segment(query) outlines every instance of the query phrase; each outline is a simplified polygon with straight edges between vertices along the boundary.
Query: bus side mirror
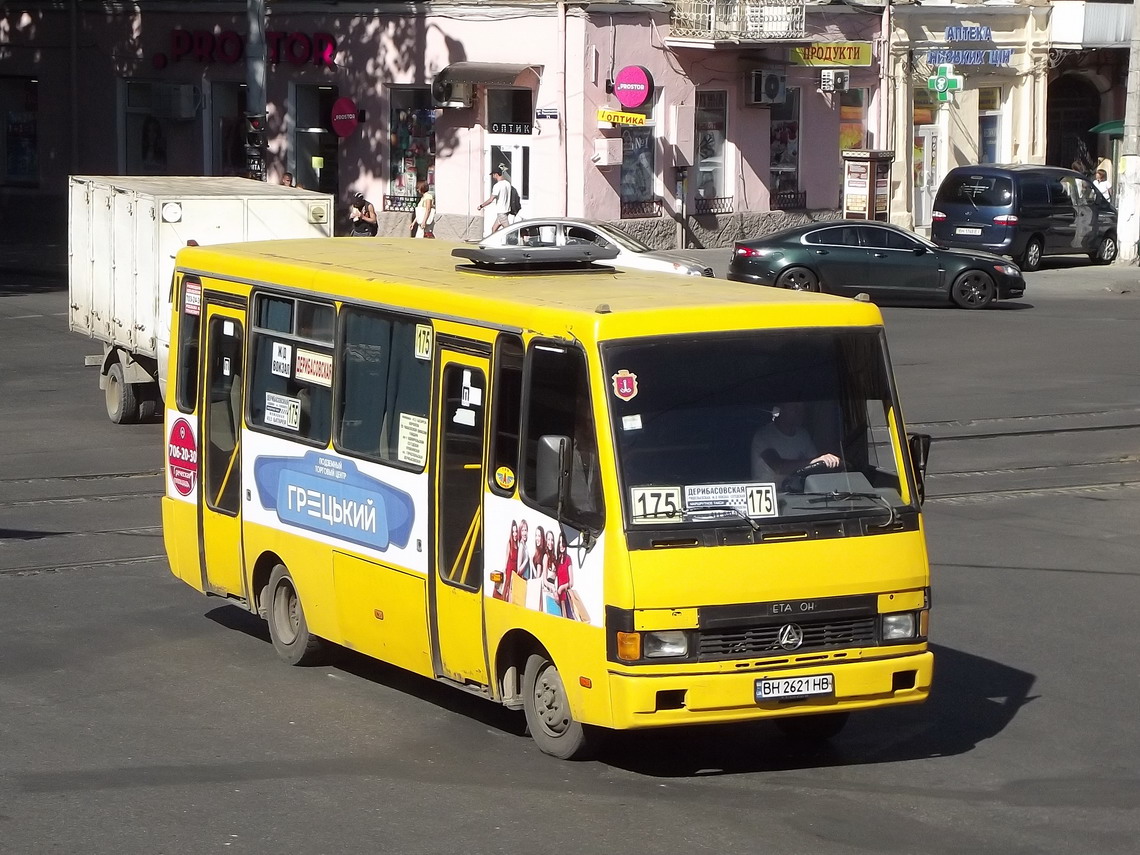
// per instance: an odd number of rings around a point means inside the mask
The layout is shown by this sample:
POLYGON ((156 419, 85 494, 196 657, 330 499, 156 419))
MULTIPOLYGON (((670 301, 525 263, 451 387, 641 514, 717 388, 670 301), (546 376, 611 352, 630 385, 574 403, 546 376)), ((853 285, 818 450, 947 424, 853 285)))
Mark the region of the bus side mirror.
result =
POLYGON ((923 503, 925 499, 925 478, 931 442, 931 436, 927 434, 908 434, 908 444, 917 486, 919 502, 923 503))
POLYGON ((544 435, 539 438, 537 453, 536 478, 536 499, 540 505, 560 513, 564 487, 570 467, 570 442, 568 436, 556 435, 544 435))

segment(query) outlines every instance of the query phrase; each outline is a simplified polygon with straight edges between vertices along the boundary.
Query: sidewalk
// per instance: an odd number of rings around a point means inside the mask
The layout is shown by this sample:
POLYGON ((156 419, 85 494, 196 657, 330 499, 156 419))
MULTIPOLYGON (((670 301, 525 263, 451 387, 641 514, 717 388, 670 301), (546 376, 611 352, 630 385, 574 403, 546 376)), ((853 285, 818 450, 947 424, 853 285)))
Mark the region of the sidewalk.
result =
POLYGON ((23 196, 5 195, 2 200, 4 208, 0 212, 0 273, 6 278, 17 276, 67 281, 67 208, 64 198, 31 195, 23 196))

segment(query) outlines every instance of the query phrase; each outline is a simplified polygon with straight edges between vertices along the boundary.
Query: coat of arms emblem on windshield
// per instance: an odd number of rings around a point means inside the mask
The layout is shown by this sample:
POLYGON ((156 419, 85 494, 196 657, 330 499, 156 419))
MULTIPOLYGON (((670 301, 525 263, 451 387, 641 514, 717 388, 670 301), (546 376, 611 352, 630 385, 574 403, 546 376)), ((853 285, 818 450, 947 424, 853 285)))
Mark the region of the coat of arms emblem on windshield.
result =
POLYGON ((629 401, 638 394, 637 375, 632 373, 625 369, 621 369, 616 374, 612 375, 613 387, 615 395, 620 399, 624 401, 629 401))

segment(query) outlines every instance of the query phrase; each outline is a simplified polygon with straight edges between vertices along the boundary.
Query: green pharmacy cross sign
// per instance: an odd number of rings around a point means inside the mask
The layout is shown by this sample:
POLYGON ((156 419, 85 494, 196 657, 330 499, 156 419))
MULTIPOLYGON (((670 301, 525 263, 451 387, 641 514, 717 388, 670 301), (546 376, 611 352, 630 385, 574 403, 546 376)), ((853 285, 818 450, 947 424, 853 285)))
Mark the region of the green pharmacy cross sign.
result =
POLYGON ((928 78, 928 89, 936 93, 939 102, 946 102, 951 100, 952 92, 963 89, 964 77, 954 74, 954 66, 950 64, 939 64, 936 73, 928 78))

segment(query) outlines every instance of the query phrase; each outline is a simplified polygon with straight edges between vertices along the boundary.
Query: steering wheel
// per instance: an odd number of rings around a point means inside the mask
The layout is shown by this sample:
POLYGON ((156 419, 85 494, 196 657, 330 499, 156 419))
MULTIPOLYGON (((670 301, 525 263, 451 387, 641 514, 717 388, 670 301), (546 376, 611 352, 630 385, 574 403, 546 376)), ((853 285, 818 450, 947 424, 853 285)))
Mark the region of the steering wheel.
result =
POLYGON ((817 461, 803 466, 791 473, 790 478, 801 478, 827 471, 828 467, 824 461, 817 461))
POLYGON ((803 492, 806 477, 828 471, 828 467, 824 461, 817 461, 803 466, 786 476, 781 485, 781 490, 788 492, 803 492))

